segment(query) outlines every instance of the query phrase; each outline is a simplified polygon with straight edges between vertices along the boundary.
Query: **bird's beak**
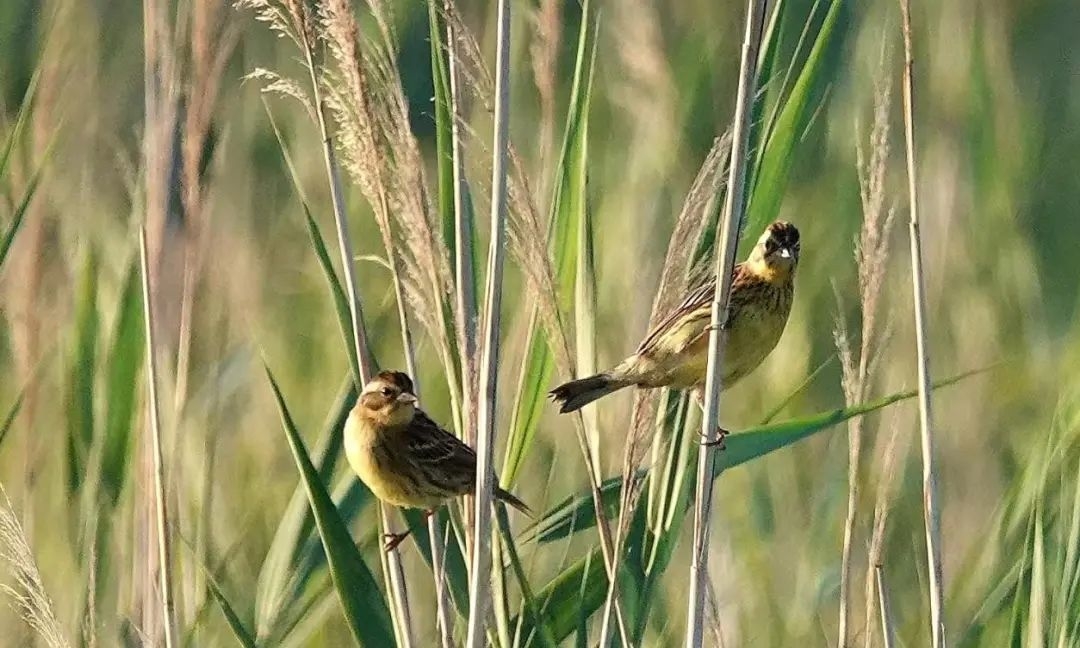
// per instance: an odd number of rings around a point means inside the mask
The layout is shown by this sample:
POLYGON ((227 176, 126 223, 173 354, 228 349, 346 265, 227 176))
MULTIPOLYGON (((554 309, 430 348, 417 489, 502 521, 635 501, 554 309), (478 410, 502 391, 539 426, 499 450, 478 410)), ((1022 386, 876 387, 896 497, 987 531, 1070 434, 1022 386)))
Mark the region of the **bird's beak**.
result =
POLYGON ((417 397, 411 393, 403 392, 398 396, 396 400, 401 403, 409 404, 417 402, 417 397))
POLYGON ((779 250, 780 257, 785 259, 789 259, 793 257, 793 252, 788 248, 784 247, 779 250))

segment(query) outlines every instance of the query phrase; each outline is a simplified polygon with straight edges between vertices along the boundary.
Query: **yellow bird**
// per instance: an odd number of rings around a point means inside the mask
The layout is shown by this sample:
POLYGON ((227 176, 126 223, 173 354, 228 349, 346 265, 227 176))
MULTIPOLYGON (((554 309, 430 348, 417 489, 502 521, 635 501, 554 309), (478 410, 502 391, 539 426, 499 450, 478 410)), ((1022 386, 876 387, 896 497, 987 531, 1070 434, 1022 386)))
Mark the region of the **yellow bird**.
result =
MULTIPOLYGON (((606 395, 626 387, 694 389, 700 401, 706 377, 711 309, 716 290, 714 277, 689 293, 682 302, 650 331, 634 353, 610 370, 563 384, 550 393, 562 413, 572 412, 606 395)), ((795 225, 778 220, 771 224, 759 239, 748 259, 734 268, 728 319, 725 326, 728 336, 723 356, 722 389, 728 388, 757 367, 778 343, 790 313, 794 288, 794 276, 800 253, 799 233, 795 225)))
MULTIPOLYGON (((344 434, 345 449, 350 466, 380 501, 400 507, 425 509, 428 517, 440 506, 455 497, 474 493, 477 459, 474 450, 437 424, 418 407, 413 383, 407 374, 395 371, 382 371, 366 384, 346 423, 344 434)), ((514 495, 496 486, 494 493, 496 498, 529 515, 529 507, 514 495)), ((386 552, 395 549, 410 533, 387 533, 386 552)))

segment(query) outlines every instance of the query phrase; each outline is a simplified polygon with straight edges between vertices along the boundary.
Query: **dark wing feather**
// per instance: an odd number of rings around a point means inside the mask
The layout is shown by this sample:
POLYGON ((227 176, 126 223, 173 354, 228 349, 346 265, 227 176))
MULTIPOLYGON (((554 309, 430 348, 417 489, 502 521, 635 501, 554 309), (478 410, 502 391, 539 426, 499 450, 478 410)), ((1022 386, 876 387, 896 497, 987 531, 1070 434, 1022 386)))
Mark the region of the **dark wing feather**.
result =
POLYGON ((476 455, 474 450, 435 422, 421 410, 417 410, 413 420, 408 429, 407 448, 408 454, 424 472, 430 481, 445 490, 458 494, 470 492, 475 481, 476 465, 476 455))

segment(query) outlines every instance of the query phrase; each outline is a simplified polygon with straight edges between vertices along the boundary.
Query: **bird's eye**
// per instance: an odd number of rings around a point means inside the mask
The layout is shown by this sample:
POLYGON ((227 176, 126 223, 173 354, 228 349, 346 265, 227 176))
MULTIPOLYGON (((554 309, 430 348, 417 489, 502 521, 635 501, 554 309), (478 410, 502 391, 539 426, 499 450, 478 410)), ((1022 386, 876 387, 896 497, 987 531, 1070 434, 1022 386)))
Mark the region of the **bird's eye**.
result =
POLYGON ((384 388, 381 390, 381 394, 387 397, 391 397, 393 393, 391 389, 389 388, 384 388))
POLYGON ((771 254, 776 251, 778 246, 776 242, 772 239, 768 239, 765 244, 765 248, 766 254, 771 254))

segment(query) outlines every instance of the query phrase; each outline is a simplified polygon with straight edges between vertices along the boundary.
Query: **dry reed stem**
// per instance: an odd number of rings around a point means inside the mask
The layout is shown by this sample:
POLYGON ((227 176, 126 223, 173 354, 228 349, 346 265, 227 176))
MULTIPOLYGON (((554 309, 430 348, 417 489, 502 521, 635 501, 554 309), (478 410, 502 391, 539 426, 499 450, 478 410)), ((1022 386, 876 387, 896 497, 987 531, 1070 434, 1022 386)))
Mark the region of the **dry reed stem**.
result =
POLYGON ((482 331, 477 422, 477 456, 473 535, 470 577, 470 611, 467 629, 467 648, 480 648, 485 642, 484 624, 489 606, 491 583, 492 508, 494 483, 493 455, 494 445, 503 272, 505 258, 509 168, 510 28, 510 8, 508 0, 499 0, 497 9, 496 98, 490 227, 490 237, 482 331))
POLYGON ((919 389, 919 404, 923 476, 923 499, 928 567, 928 582, 931 618, 932 648, 945 648, 945 636, 943 577, 941 555, 941 516, 938 498, 935 443, 932 425, 931 386, 929 363, 927 309, 918 206, 916 151, 914 133, 912 32, 909 0, 900 0, 905 57, 903 73, 903 104, 909 196, 909 229, 919 389))
MULTIPOLYGON (((718 231, 718 251, 715 264, 716 293, 712 306, 702 436, 707 442, 716 439, 718 426, 721 386, 719 371, 722 364, 726 335, 721 324, 727 320, 732 277, 741 225, 745 210, 745 182, 748 159, 748 146, 753 97, 755 93, 756 67, 766 9, 765 0, 749 0, 739 73, 739 79, 732 135, 732 153, 722 229, 718 231)), ((706 444, 699 449, 693 542, 690 575, 686 647, 699 648, 703 645, 703 628, 706 587, 708 576, 709 541, 713 484, 712 477, 715 448, 706 444)))
POLYGON ((893 648, 896 642, 895 624, 893 620, 893 616, 890 596, 885 581, 883 566, 877 565, 874 572, 877 588, 881 620, 883 648, 893 648))
POLYGON ((8 595, 17 613, 49 648, 67 648, 69 644, 54 611, 52 601, 45 589, 41 576, 23 528, 11 505, 4 487, 0 486, 0 558, 5 563, 15 582, 15 586, 1 585, 0 589, 8 595))
MULTIPOLYGON (((881 584, 875 574, 883 569, 885 533, 889 516, 889 506, 896 482, 901 453, 899 450, 900 428, 894 421, 889 427, 889 433, 883 449, 879 457, 876 473, 878 477, 876 497, 868 558, 865 588, 865 648, 870 648, 871 644, 875 602, 875 589, 880 590, 881 584)), ((883 633, 894 634, 893 628, 883 627, 883 633)))
POLYGON ((156 351, 154 331, 155 323, 149 272, 148 246, 146 228, 144 224, 140 229, 140 263, 146 346, 146 366, 148 390, 147 403, 153 455, 153 470, 156 522, 157 557, 165 643, 166 648, 176 645, 176 615, 173 586, 168 508, 160 414, 160 402, 157 389, 157 376, 156 351))

